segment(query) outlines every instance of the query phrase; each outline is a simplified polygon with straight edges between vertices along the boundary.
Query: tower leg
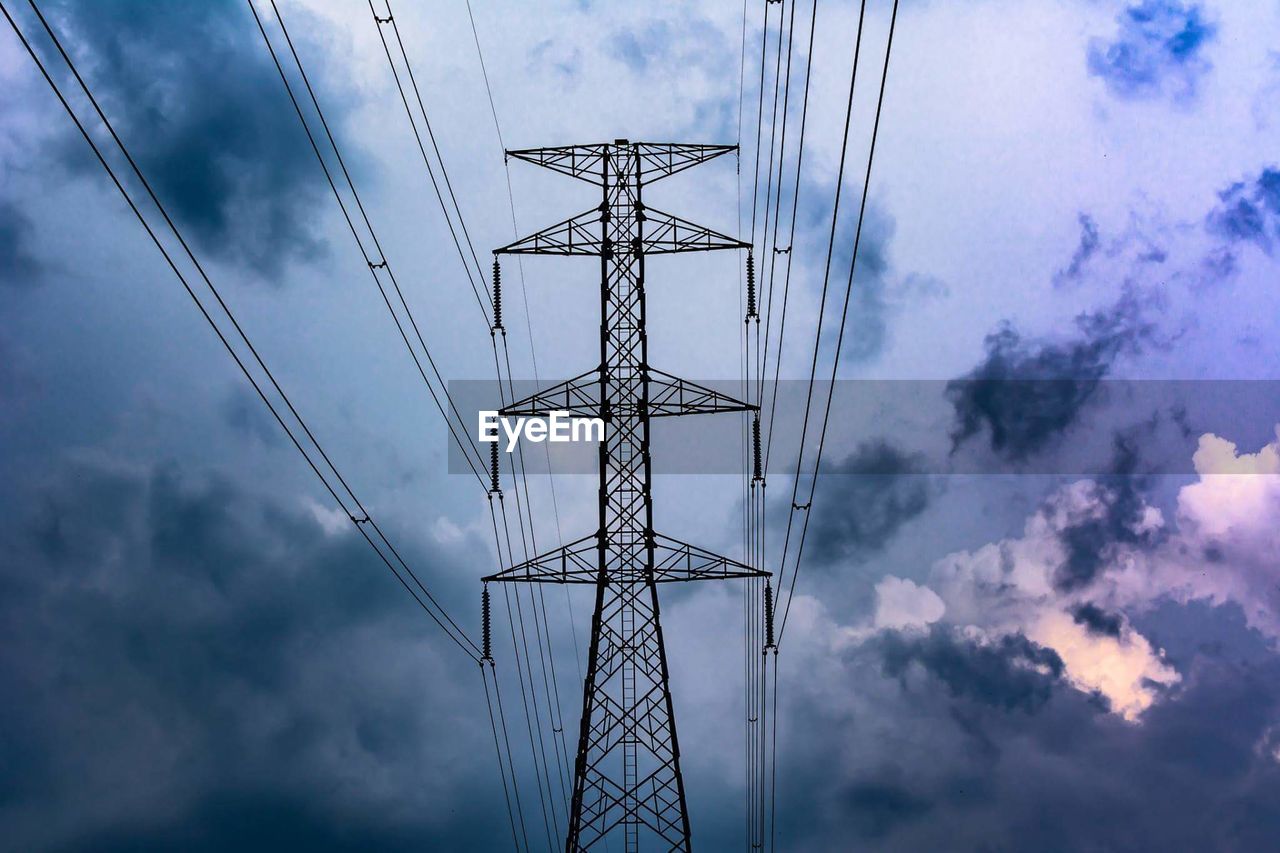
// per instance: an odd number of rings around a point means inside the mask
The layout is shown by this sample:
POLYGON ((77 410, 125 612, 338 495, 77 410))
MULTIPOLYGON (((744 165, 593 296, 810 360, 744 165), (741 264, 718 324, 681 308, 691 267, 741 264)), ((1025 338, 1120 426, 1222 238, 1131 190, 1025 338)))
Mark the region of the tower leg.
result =
POLYGON ((588 850, 603 839, 622 835, 624 850, 689 850, 689 829, 655 584, 642 582, 597 587, 598 617, 594 619, 589 672, 584 691, 584 709, 576 767, 574 797, 566 851, 588 850))

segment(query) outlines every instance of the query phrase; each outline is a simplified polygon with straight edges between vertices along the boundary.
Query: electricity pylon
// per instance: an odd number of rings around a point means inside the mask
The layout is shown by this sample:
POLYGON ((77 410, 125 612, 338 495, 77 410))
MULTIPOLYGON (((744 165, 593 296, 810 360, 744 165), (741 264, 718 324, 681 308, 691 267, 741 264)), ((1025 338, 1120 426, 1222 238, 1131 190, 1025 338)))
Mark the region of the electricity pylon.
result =
POLYGON ((655 532, 651 496, 650 419, 698 413, 757 411, 756 407, 649 367, 646 341, 645 254, 750 248, 743 242, 644 205, 641 190, 649 183, 735 150, 733 146, 616 142, 510 151, 506 154, 602 187, 601 205, 494 251, 498 254, 543 254, 601 258, 600 365, 590 371, 504 408, 503 416, 545 416, 553 410, 605 420, 605 438, 599 449, 599 528, 595 533, 484 579, 488 581, 593 584, 596 591, 566 848, 570 852, 602 848, 621 835, 621 850, 690 850, 690 831, 656 586, 660 583, 768 576, 765 572, 655 532))

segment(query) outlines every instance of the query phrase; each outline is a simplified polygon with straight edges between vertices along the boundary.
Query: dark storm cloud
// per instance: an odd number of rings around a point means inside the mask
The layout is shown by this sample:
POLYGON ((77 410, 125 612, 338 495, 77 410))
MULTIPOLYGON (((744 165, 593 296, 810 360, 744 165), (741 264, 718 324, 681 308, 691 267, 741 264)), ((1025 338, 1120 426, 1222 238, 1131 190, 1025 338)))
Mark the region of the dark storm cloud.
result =
POLYGON ((1078 316, 1076 337, 1061 341, 1026 340, 1010 323, 1004 323, 985 339, 986 359, 966 376, 948 383, 947 394, 955 410, 955 424, 951 434, 954 450, 986 428, 991 450, 1009 461, 1020 462, 1046 449, 1077 420, 1082 409, 1095 397, 1101 380, 1109 373, 1113 360, 1122 353, 1134 351, 1153 333, 1153 327, 1143 319, 1141 307, 1134 295, 1127 294, 1111 307, 1078 316))
MULTIPOLYGON (((324 249, 316 228, 317 211, 326 203, 327 186, 247 7, 232 0, 137 3, 126 0, 83 2, 67 0, 53 16, 105 110, 166 206, 199 248, 223 259, 245 264, 266 278, 277 276, 286 261, 310 258, 324 249)), ((319 95, 334 132, 340 132, 348 99, 322 85, 319 95)), ((76 137, 64 146, 63 161, 77 170, 98 170, 97 163, 85 156, 83 142, 76 137)), ((294 36, 305 33, 302 14, 291 8, 294 36)), ((323 85, 327 75, 314 72, 313 81, 323 85)))
MULTIPOLYGON (((924 277, 909 275, 898 278, 891 274, 890 249, 896 229, 896 219, 882 208, 869 201, 861 236, 853 283, 850 289, 841 356, 842 363, 869 361, 882 353, 889 342, 891 319, 907 298, 933 295, 942 289, 938 282, 924 277)), ((802 177, 795 246, 783 246, 781 236, 757 258, 762 306, 767 302, 768 268, 775 266, 773 311, 780 305, 787 260, 797 264, 804 256, 825 262, 830 231, 834 185, 817 183, 802 177), (790 259, 787 254, 775 255, 773 249, 790 249, 790 259)), ((822 344, 829 350, 834 348, 839 328, 857 229, 856 207, 861 187, 860 180, 847 179, 832 252, 822 344), (846 203, 854 210, 848 214, 846 203)), ((796 286, 797 279, 812 280, 816 300, 823 285, 820 265, 813 276, 800 277, 801 266, 793 268, 792 287, 796 286)))
POLYGON ((1071 591, 1088 586, 1107 562, 1112 549, 1118 544, 1137 545, 1151 545, 1158 536, 1157 532, 1145 529, 1141 524, 1146 507, 1142 489, 1147 484, 1138 469, 1140 460, 1137 448, 1142 437, 1153 433, 1157 420, 1152 421, 1116 435, 1113 441, 1113 455, 1109 474, 1095 482, 1092 505, 1098 510, 1087 518, 1063 528, 1058 534, 1067 556, 1065 562, 1054 572, 1053 581, 1058 590, 1071 591))
POLYGON ((826 563, 849 559, 862 560, 884 548, 904 524, 921 514, 928 505, 930 497, 930 480, 923 474, 924 462, 920 455, 907 453, 882 440, 863 443, 851 454, 824 473, 821 488, 822 494, 815 503, 811 534, 816 560, 826 563))
POLYGON ((209 795, 176 820, 138 820, 127 826, 109 829, 91 840, 67 844, 59 848, 60 853, 128 853, 141 850, 181 850, 187 853, 218 853, 223 850, 250 853, 303 849, 320 853, 393 853, 423 849, 423 837, 405 829, 357 818, 344 822, 306 799, 283 797, 271 792, 229 791, 209 795))
POLYGON ((1092 603, 1085 602, 1075 607, 1071 612, 1075 622, 1086 627, 1089 631, 1095 634, 1116 638, 1120 637, 1123 624, 1123 619, 1119 614, 1107 612, 1092 603))
POLYGON ((30 251, 29 243, 33 227, 28 217, 10 201, 0 199, 0 286, 19 287, 29 286, 35 283, 39 270, 39 265, 30 251))
MULTIPOLYGON (((493 801, 484 765, 462 761, 467 742, 483 746, 482 731, 472 731, 472 666, 428 622, 354 534, 328 534, 307 510, 265 501, 215 477, 191 477, 170 466, 147 471, 82 462, 67 466, 31 494, 17 524, 7 523, 0 573, 0 689, 6 697, 0 716, 0 812, 10 842, 22 849, 261 849, 286 837, 323 850, 489 847, 497 843, 480 815, 493 801), (445 777, 436 771, 448 763, 463 768, 445 777)), ((460 591, 428 576, 428 583, 458 612, 460 591)), ((416 552, 409 558, 430 573, 440 565, 416 552)))
POLYGON ((849 786, 844 795, 844 801, 861 835, 870 838, 882 838, 897 825, 919 819, 927 814, 934 804, 931 800, 912 792, 903 784, 885 780, 858 781, 849 786))
POLYGON ((1091 73, 1101 78, 1113 95, 1124 98, 1153 98, 1166 92, 1182 99, 1193 95, 1201 77, 1208 72, 1210 65, 1203 55, 1205 46, 1216 37, 1217 27, 1206 20, 1199 5, 1178 0, 1145 0, 1126 8, 1117 18, 1118 31, 1111 39, 1094 39, 1088 49, 1088 68, 1091 73))
MULTIPOLYGON (((895 221, 886 213, 873 206, 867 211, 857 258, 847 315, 846 327, 841 357, 858 361, 866 361, 880 354, 888 344, 890 315, 892 310, 888 278, 890 264, 888 252, 896 227, 895 221)), ((854 243, 856 225, 855 221, 842 224, 837 236, 838 242, 833 263, 833 270, 847 270, 854 243)), ((830 297, 838 310, 848 283, 848 275, 833 272, 830 297)), ((831 330, 833 344, 838 330, 831 330)))
POLYGON ((1009 711, 1019 710, 1032 713, 1049 700, 1056 683, 1063 675, 1064 665, 1056 652, 1033 643, 1021 634, 1007 635, 991 642, 980 642, 964 636, 949 626, 932 625, 927 633, 913 634, 891 631, 883 633, 877 640, 884 675, 902 679, 913 664, 918 665, 941 685, 950 696, 1009 711))
POLYGON ((1263 637, 1245 628, 1240 612, 1228 607, 1165 608, 1160 635, 1181 648, 1176 661, 1185 681, 1132 723, 1105 712, 1096 699, 1068 685, 1051 653, 1019 638, 983 652, 962 636, 935 626, 931 635, 902 635, 863 644, 842 657, 841 679, 793 680, 791 716, 797 717, 780 749, 779 849, 952 850, 1267 850, 1280 826, 1280 765, 1270 750, 1280 739, 1280 662, 1263 637), (1232 638, 1227 646, 1203 645, 1203 637, 1232 638), (843 683, 849 694, 830 695, 843 683))
POLYGON ((1080 241, 1068 265, 1055 274, 1054 283, 1059 286, 1078 279, 1082 272, 1085 265, 1096 253, 1100 246, 1100 236, 1097 224, 1092 217, 1085 213, 1080 213, 1078 219, 1081 229, 1081 236, 1080 241))
POLYGON ((13 417, 19 410, 17 402, 27 389, 29 382, 24 370, 18 364, 18 356, 5 334, 0 333, 0 403, 6 415, 13 417))
POLYGON ((1280 240, 1280 169, 1269 167, 1264 169, 1254 178, 1234 183, 1219 193, 1219 202, 1206 218, 1206 226, 1210 232, 1230 244, 1252 242, 1270 255, 1275 240, 1280 240))
POLYGON ((228 426, 238 433, 272 447, 281 443, 281 431, 278 423, 274 420, 255 393, 238 383, 226 396, 221 407, 223 416, 228 426))

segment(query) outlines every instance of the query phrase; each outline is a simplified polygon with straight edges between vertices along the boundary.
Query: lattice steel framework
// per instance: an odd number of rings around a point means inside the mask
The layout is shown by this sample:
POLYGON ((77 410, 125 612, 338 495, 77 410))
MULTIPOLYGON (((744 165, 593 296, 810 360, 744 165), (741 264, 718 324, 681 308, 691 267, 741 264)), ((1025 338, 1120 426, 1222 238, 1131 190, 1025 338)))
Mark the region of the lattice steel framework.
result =
POLYGON ((645 254, 748 248, 743 242, 645 206, 641 196, 644 185, 735 150, 734 146, 616 142, 511 151, 507 155, 601 186, 601 205, 499 249, 494 254, 597 255, 601 260, 600 364, 594 370, 506 407, 504 415, 544 415, 556 409, 604 419, 607 428, 599 453, 599 527, 596 533, 489 577, 485 581, 594 584, 596 590, 566 851, 601 849, 611 840, 623 841, 611 849, 689 851, 690 831, 659 611, 658 583, 767 576, 765 572, 654 532, 651 495, 650 418, 663 416, 756 410, 754 406, 650 368, 646 351, 645 254))

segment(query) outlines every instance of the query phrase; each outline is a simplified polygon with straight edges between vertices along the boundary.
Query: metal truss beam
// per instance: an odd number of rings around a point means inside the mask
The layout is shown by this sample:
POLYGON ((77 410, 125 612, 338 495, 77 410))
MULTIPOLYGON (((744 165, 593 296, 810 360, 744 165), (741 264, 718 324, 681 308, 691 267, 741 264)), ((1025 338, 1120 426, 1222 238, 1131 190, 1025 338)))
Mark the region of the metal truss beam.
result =
MULTIPOLYGON (((595 584, 601 581, 610 582, 636 581, 634 576, 600 571, 597 559, 600 533, 577 540, 508 569, 484 578, 485 582, 518 582, 595 584)), ((652 537, 654 561, 653 577, 654 583, 663 583, 760 577, 768 577, 770 572, 754 569, 738 561, 656 532, 652 537)))
POLYGON ((583 212, 495 250, 494 254, 544 254, 570 256, 598 256, 602 254, 604 242, 600 234, 602 212, 597 208, 583 212))
MULTIPOLYGON (((593 208, 495 250, 495 254, 537 254, 571 256, 609 256, 618 249, 635 251, 636 245, 616 247, 608 237, 602 237, 599 226, 605 221, 601 208, 593 208)), ((725 249, 747 249, 749 245, 709 228, 652 208, 638 210, 638 216, 647 226, 644 234, 638 238, 642 254, 664 254, 725 249)))
POLYGON ((643 240, 644 252, 648 254, 666 254, 682 252, 727 249, 748 249, 751 245, 673 215, 648 207, 643 213, 646 230, 643 240))
MULTIPOLYGON (((647 366, 647 412, 650 418, 749 411, 758 411, 758 406, 742 402, 725 394, 647 366)), ((550 387, 504 408, 499 413, 505 417, 545 417, 554 411, 567 412, 570 416, 583 418, 620 416, 636 414, 616 405, 610 412, 605 412, 600 403, 600 369, 596 369, 550 387)))
POLYGON ((506 156, 534 164, 600 186, 604 186, 603 166, 606 155, 613 149, 624 146, 632 150, 637 162, 637 176, 642 182, 650 183, 723 155, 736 151, 736 146, 638 142, 630 143, 626 140, 617 140, 611 144, 607 143, 506 150, 506 156))

